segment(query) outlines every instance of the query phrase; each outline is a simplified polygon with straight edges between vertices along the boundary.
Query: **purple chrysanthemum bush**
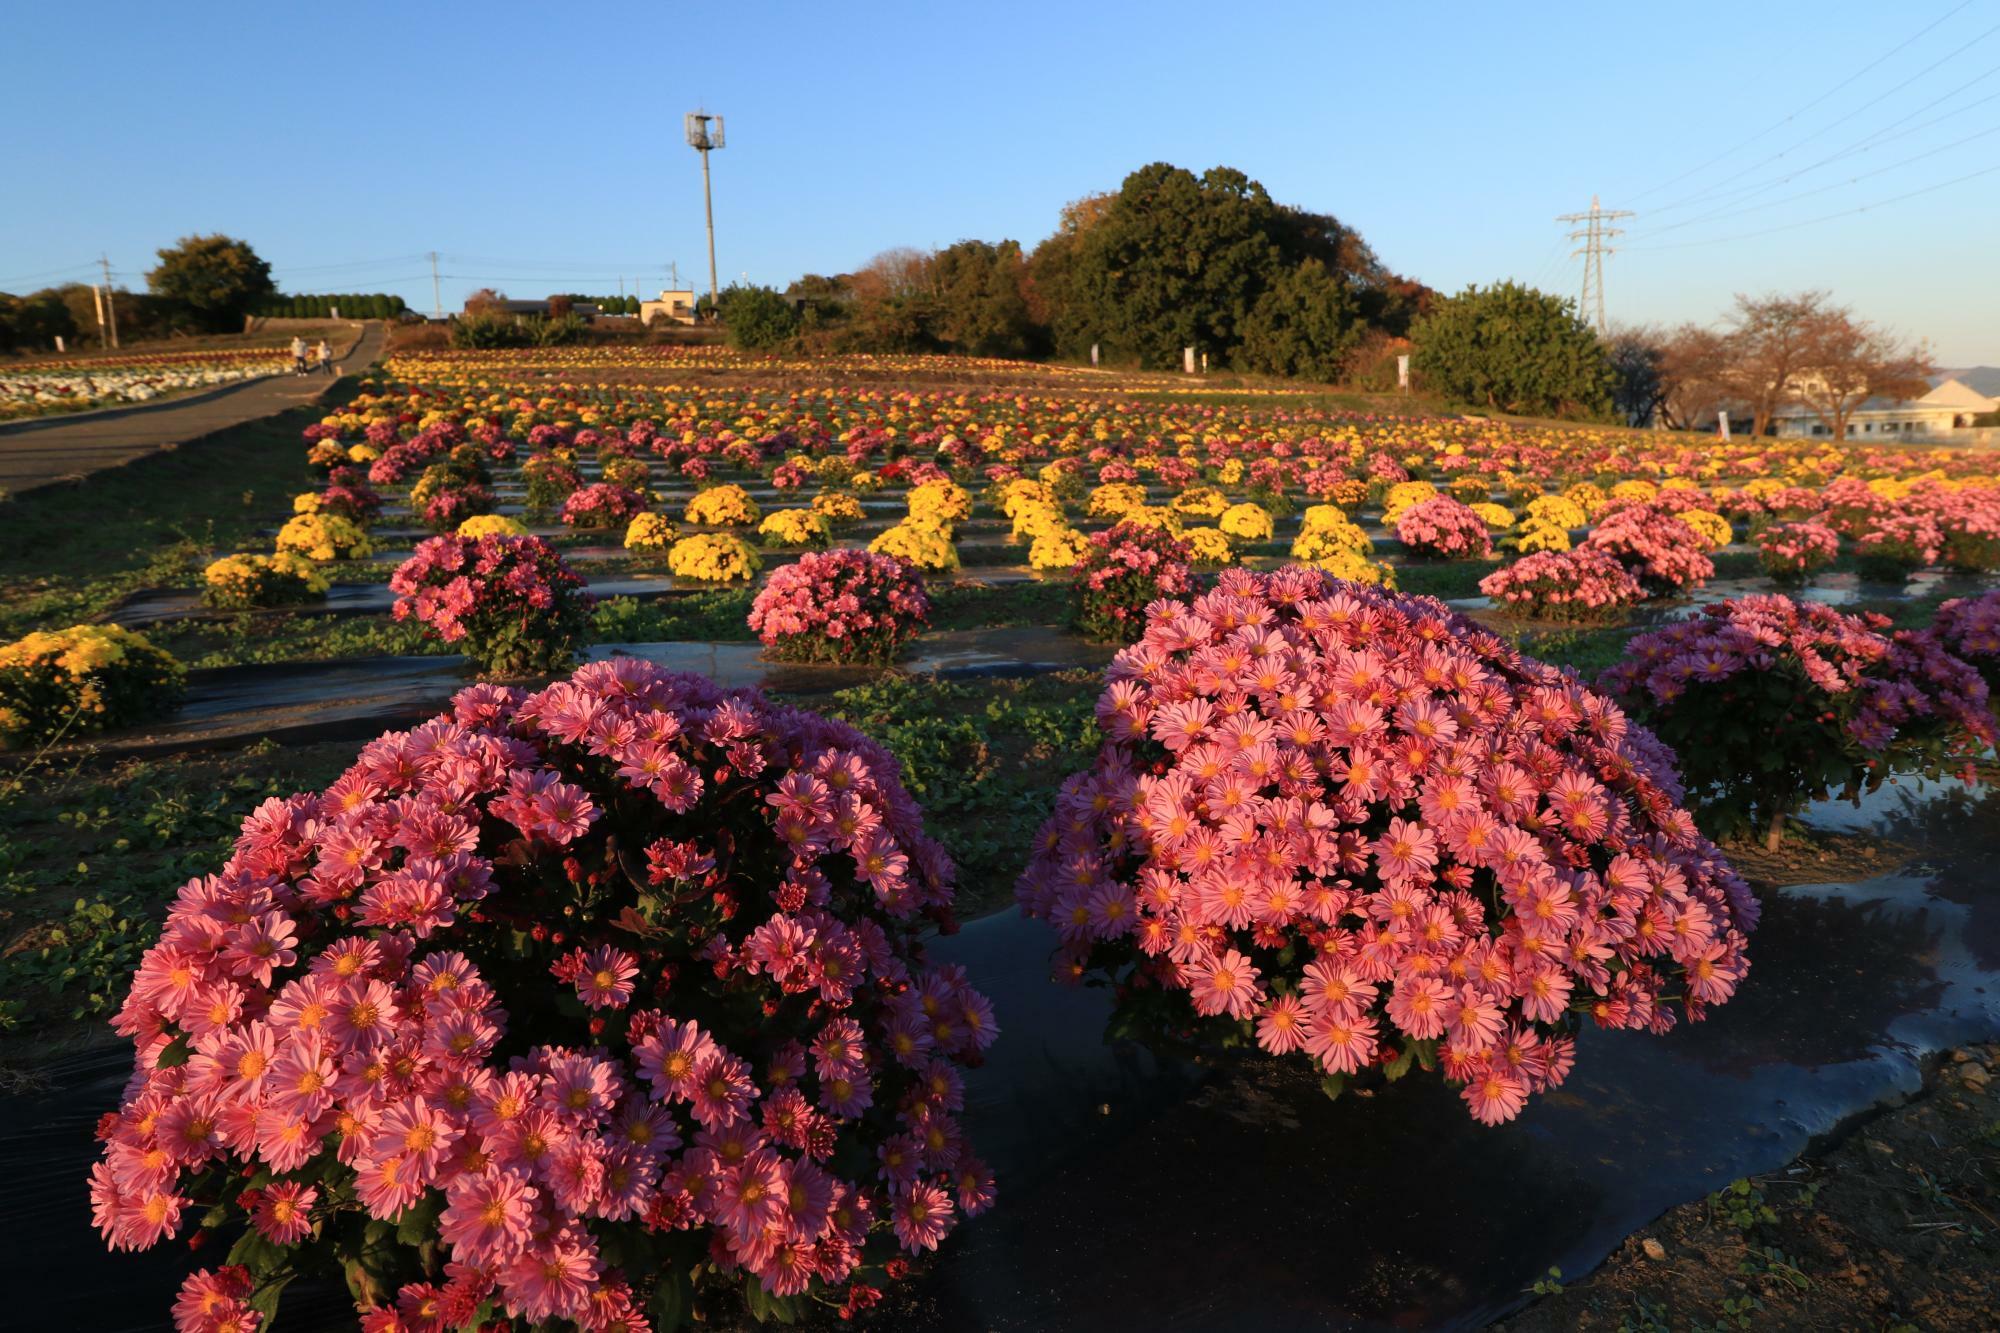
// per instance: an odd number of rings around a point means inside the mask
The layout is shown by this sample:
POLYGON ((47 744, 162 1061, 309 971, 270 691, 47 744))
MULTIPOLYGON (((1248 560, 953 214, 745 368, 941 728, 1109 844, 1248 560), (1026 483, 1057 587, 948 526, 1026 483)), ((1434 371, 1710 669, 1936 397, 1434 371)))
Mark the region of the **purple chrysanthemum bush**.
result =
POLYGON ((887 752, 844 724, 632 660, 590 665, 537 693, 479 684, 424 727, 379 737, 327 791, 267 802, 246 820, 227 865, 184 886, 116 1021, 137 1058, 90 1183, 96 1221, 113 1249, 145 1248, 194 1228, 242 1229, 223 1266, 190 1277, 175 1315, 183 1328, 257 1327, 293 1275, 344 1273, 369 1329, 461 1328, 508 1316, 534 1326, 667 1328, 739 1291, 752 1314, 789 1319, 806 1298, 853 1311, 994 1195, 957 1122, 962 1074, 997 1035, 991 1008, 958 968, 926 964, 919 928, 950 922, 954 874, 887 752))
POLYGON ((1097 712, 1104 740, 1094 767, 1067 781, 1016 894, 1028 915, 1049 920, 1061 938, 1060 972, 1119 986, 1122 1028, 1245 1042, 1314 1062, 1337 1093, 1346 1079, 1378 1068, 1394 1079, 1416 1062, 1458 1084, 1473 1116, 1494 1124, 1518 1115, 1527 1097, 1564 1081, 1582 1024, 1663 1031, 1728 999, 1744 975, 1759 904, 1686 812, 1670 755, 1612 703, 1557 669, 1526 658, 1433 599, 1398 596, 1296 566, 1269 575, 1227 570, 1211 593, 1150 608, 1142 637, 1112 662, 1097 712))

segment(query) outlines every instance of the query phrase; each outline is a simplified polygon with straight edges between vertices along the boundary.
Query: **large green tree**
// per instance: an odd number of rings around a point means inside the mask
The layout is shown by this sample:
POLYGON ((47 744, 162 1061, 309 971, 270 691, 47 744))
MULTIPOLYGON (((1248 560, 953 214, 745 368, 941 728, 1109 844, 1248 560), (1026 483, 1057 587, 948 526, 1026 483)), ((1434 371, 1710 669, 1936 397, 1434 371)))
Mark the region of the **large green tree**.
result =
POLYGON ((936 330, 939 341, 949 350, 979 356, 1024 358, 1041 350, 1041 338, 1024 293, 1025 263, 1019 244, 1010 240, 996 244, 972 239, 955 243, 930 258, 937 311, 936 330))
POLYGON ((770 350, 788 345, 799 331, 799 319, 797 309, 780 294, 769 287, 733 285, 719 293, 719 310, 730 344, 736 348, 750 350, 770 350))
POLYGON ((158 251, 160 264, 146 275, 150 290, 184 313, 189 324, 215 331, 239 330, 244 317, 262 302, 277 294, 268 265, 247 242, 219 234, 183 237, 175 246, 158 251))
POLYGON ((1347 357, 1362 339, 1366 328, 1354 289, 1318 259, 1308 259, 1278 277, 1256 302, 1242 327, 1242 341, 1235 360, 1246 371, 1332 383, 1339 379, 1347 357))
POLYGON ((1102 218, 1078 235, 1068 275, 1063 329, 1075 342, 1100 342, 1151 367, 1177 366, 1184 346, 1227 356, 1240 341, 1242 324, 1285 261, 1277 239, 1280 211, 1262 187, 1235 169, 1218 167, 1201 174, 1157 162, 1128 175, 1102 218))
POLYGON ((1605 417, 1611 410, 1614 375, 1602 344, 1568 300, 1508 281, 1484 289, 1475 284, 1437 304, 1413 323, 1414 365, 1429 388, 1451 398, 1514 413, 1605 417))

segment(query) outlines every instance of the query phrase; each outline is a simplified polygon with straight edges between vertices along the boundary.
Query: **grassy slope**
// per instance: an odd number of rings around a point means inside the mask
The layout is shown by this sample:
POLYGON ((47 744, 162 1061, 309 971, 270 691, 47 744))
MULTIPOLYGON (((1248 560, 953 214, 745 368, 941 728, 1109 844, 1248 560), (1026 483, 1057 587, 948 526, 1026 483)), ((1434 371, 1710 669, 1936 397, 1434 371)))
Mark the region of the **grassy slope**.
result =
POLYGON ((242 425, 92 476, 76 484, 40 488, 0 507, 0 637, 14 637, 30 629, 66 626, 104 611, 130 590, 151 585, 191 586, 211 550, 237 548, 258 529, 277 525, 289 514, 291 497, 308 484, 299 432, 328 409, 317 405, 242 425))

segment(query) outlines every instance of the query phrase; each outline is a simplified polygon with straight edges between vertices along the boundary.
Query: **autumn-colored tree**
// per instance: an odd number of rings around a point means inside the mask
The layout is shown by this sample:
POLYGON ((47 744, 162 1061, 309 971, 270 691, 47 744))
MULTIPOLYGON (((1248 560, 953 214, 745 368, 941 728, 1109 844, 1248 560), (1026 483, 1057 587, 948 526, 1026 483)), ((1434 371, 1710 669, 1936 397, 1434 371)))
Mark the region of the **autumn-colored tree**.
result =
POLYGON ((1748 406, 1752 414, 1751 433, 1757 437, 1767 433, 1776 410, 1794 398, 1800 375, 1811 367, 1810 346, 1820 319, 1828 309, 1828 294, 1822 291, 1808 291, 1795 294, 1770 294, 1756 299, 1739 293, 1725 335, 1731 359, 1725 378, 1733 394, 1748 406))
POLYGON ((1663 392, 1662 409, 1666 424, 1677 429, 1692 429, 1699 423, 1740 401, 1735 397, 1734 352, 1728 337, 1717 329, 1689 323, 1672 330, 1663 340, 1661 370, 1663 392))
POLYGON ((1884 328, 1855 316, 1849 308, 1825 306, 1806 325, 1802 370, 1796 380, 1796 398, 1814 412, 1835 439, 1845 439, 1852 414, 1871 398, 1901 399, 1919 397, 1929 389, 1929 377, 1936 370, 1926 347, 1910 344, 1884 328))

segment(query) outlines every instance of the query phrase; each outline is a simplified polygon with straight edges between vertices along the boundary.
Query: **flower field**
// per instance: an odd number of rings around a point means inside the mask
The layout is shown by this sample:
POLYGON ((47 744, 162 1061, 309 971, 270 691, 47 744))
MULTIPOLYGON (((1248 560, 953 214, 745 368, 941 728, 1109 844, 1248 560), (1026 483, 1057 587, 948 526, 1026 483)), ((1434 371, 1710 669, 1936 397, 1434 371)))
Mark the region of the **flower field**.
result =
MULTIPOLYGON (((704 1321, 1104 1327, 1082 1255, 1166 1310, 1205 1263, 1188 1197, 1242 1214, 1251 1247, 1286 1257, 1259 1318, 1309 1302, 1337 1323, 1494 1318, 1553 1264, 1596 1264, 1634 1223, 1801 1152, 1810 1136, 1891 1093, 1890 1025, 1921 1012, 1950 1040, 1984 1039, 1983 960, 1925 989, 1937 947, 1797 886, 1860 888, 1880 864, 1949 866, 1988 837, 2000 639, 2000 455, 1416 416, 1300 390, 1192 391, 1178 378, 933 357, 788 359, 683 347, 397 355, 335 406, 258 435, 257 449, 176 483, 148 550, 101 549, 72 498, 46 497, 0 553, 7 643, 0 645, 0 873, 12 902, 0 951, 0 1033, 41 1053, 87 1051, 119 1074, 68 1189, 104 1248, 176 1254, 172 1283, 129 1321, 256 1329, 302 1300, 355 1308, 364 1328, 671 1328, 704 1321), (1304 1247, 1314 1235, 1435 1274, 1461 1243, 1484 1255, 1447 1283, 1383 1268, 1392 1311, 1367 1308, 1304 1247), (1458 1220, 1420 1236, 1398 1231, 1403 1169, 1458 1220), (1535 1222, 1469 1238, 1499 1196, 1535 1222), (1812 1047, 1820 1015, 1866 1053, 1812 1047), (1019 1310, 984 1305, 999 1272, 1021 1291, 1019 1310), (1892 843, 1872 820, 1902 800, 1909 827, 1892 843), (1825 996, 1837 974, 1871 999, 1825 996)), ((149 392, 143 376, 268 373, 220 361, 95 375, 74 402, 149 392)))
POLYGON ((289 371, 289 357, 280 349, 254 352, 214 351, 115 356, 65 361, 42 360, 20 368, 0 371, 0 421, 88 410, 94 408, 146 402, 289 371))

